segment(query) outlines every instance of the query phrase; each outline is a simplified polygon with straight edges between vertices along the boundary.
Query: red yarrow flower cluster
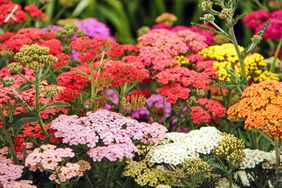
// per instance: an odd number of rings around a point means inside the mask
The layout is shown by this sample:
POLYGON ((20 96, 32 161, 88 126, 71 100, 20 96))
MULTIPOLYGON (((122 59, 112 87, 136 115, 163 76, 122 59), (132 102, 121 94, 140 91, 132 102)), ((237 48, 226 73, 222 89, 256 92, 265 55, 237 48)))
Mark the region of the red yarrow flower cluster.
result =
POLYGON ((18 4, 14 3, 11 1, 4 1, 0 2, 0 26, 5 23, 13 24, 18 23, 16 24, 22 23, 27 19, 27 15, 26 14, 22 9, 22 7, 18 4), (13 11, 14 11, 12 15, 9 17, 8 17, 12 12, 13 11))
POLYGON ((138 62, 138 58, 132 58, 130 59, 134 61, 127 61, 127 62, 123 60, 117 61, 112 60, 105 63, 103 70, 103 74, 107 75, 111 75, 112 79, 112 85, 115 87, 121 87, 126 83, 132 84, 137 82, 141 82, 145 79, 149 78, 149 72, 145 67, 139 60, 138 62))
POLYGON ((94 62, 98 60, 98 58, 100 58, 102 54, 103 51, 107 57, 112 58, 117 58, 123 54, 123 48, 117 43, 114 40, 106 38, 96 38, 92 39, 88 37, 80 37, 73 41, 71 44, 72 49, 78 52, 79 53, 78 58, 81 62, 85 63, 90 62, 94 62))
POLYGON ((50 50, 50 54, 56 56, 58 60, 54 65, 55 68, 61 68, 62 65, 68 64, 68 62, 70 58, 67 54, 63 53, 63 49, 62 46, 61 41, 57 40, 55 34, 47 32, 37 28, 25 28, 18 30, 16 33, 8 32, 4 34, 0 35, 0 41, 2 42, 0 45, 0 50, 10 49, 11 50, 15 53, 19 51, 22 46, 25 45, 37 44, 41 46, 48 47, 50 50))
MULTIPOLYGON (((20 134, 19 133, 14 141, 15 148, 17 152, 21 155, 29 144, 30 143, 36 140, 44 141, 46 138, 46 137, 43 133, 41 128, 39 124, 31 123, 27 123, 22 126, 22 130, 20 134)), ((46 124, 45 127, 48 133, 50 134, 49 137, 51 143, 60 143, 60 139, 56 138, 54 135, 55 131, 51 128, 51 124, 46 124)))
POLYGON ((226 114, 226 110, 222 104, 217 101, 205 98, 201 98, 197 100, 196 103, 197 106, 192 106, 190 115, 193 122, 193 123, 197 124, 204 123, 217 122, 217 118, 220 117, 224 117, 226 114))
POLYGON ((31 17, 36 18, 40 18, 43 14, 42 10, 41 10, 36 6, 33 4, 26 6, 25 9, 30 15, 31 17))

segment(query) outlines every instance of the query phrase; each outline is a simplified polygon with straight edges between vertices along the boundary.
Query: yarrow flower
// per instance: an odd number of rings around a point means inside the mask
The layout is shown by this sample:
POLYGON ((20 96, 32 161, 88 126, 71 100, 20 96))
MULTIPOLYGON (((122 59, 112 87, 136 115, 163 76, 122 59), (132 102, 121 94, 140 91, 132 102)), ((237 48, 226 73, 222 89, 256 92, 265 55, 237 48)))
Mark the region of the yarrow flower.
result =
POLYGON ((92 62, 98 60, 101 56, 103 50, 105 53, 105 55, 111 58, 117 58, 124 53, 123 52, 123 51, 119 44, 114 41, 115 40, 104 38, 97 38, 91 39, 88 37, 81 37, 74 40, 71 44, 71 48, 76 51, 79 52, 78 59, 82 62, 92 62))
POLYGON ((269 39, 276 39, 280 40, 282 37, 281 31, 282 27, 282 22, 281 24, 282 18, 282 10, 278 10, 271 12, 269 12, 265 10, 258 10, 250 13, 243 19, 247 26, 253 29, 256 33, 260 31, 262 27, 266 24, 267 20, 270 19, 270 23, 266 30, 266 31, 263 36, 264 38, 269 39))
MULTIPOLYGON (((235 48, 233 44, 223 44, 221 45, 211 46, 202 50, 200 54, 204 56, 206 59, 214 61, 213 65, 215 70, 215 73, 220 81, 230 81, 232 77, 231 76, 227 69, 235 68, 234 73, 239 77, 241 77, 240 67, 238 57, 235 48)), ((246 57, 244 61, 246 71, 247 79, 251 81, 260 82, 266 80, 278 80, 279 78, 277 74, 269 72, 267 69, 267 65, 266 61, 263 56, 257 53, 255 53, 246 57)), ((240 47, 240 51, 244 51, 244 48, 240 47)))
POLYGON ((205 37, 199 34, 189 30, 181 30, 174 32, 164 29, 155 29, 138 38, 138 40, 141 46, 139 58, 143 64, 151 70, 152 78, 162 85, 155 90, 164 97, 171 103, 176 103, 178 99, 188 99, 190 92, 190 86, 197 88, 206 88, 210 82, 210 75, 206 74, 204 66, 201 70, 192 70, 181 64, 184 60, 186 56, 195 53, 208 46, 205 42, 205 37), (182 57, 181 63, 178 61, 177 57, 182 57))
POLYGON ((25 161, 25 166, 27 166, 28 167, 30 171, 34 171, 34 172, 38 170, 42 172, 42 171, 47 170, 51 170, 51 171, 55 170, 59 163, 68 158, 73 158, 75 155, 71 148, 58 148, 54 145, 47 144, 49 145, 43 145, 38 148, 34 149, 27 157, 25 161))
POLYGON ((31 17, 36 18, 40 18, 43 14, 43 13, 38 7, 33 4, 29 4, 31 5, 26 6, 25 9, 30 15, 31 17))
POLYGON ((224 117, 226 113, 226 110, 222 104, 217 101, 205 98, 200 98, 195 102, 197 106, 192 106, 191 109, 191 114, 190 114, 192 121, 196 124, 198 124, 202 122, 207 123, 214 121, 216 122, 217 121, 217 117, 224 117))
POLYGON ((16 61, 29 68, 36 71, 42 68, 50 66, 54 64, 57 60, 57 59, 55 56, 49 55, 49 48, 45 47, 42 47, 36 44, 32 44, 34 45, 24 45, 20 50, 14 57, 16 61))
MULTIPOLYGON (((151 111, 156 115, 163 117, 165 113, 165 117, 169 117, 171 115, 172 111, 171 103, 167 102, 161 95, 156 94, 152 94, 149 98, 147 98, 146 102, 151 111)), ((131 117, 138 120, 147 121, 151 121, 151 118, 149 110, 146 108, 141 108, 143 109, 139 109, 131 113, 131 117)), ((163 121, 161 118, 160 122, 163 121)))
POLYGON ((90 170, 91 168, 90 164, 87 161, 81 160, 76 163, 71 163, 69 162, 62 166, 56 168, 55 172, 52 173, 49 177, 49 178, 51 181, 55 181, 57 184, 61 184, 69 181, 73 178, 82 177, 84 172, 87 170, 90 170))
POLYGON ((187 159, 197 157, 201 154, 208 154, 212 152, 212 150, 218 146, 221 139, 220 131, 213 127, 202 127, 201 129, 197 130, 190 131, 189 133, 167 133, 166 138, 163 142, 163 145, 153 146, 148 153, 149 158, 152 163, 164 163, 176 165, 181 164, 187 159))
POLYGON ((10 0, 5 2, 0 2, 0 25, 7 23, 12 24, 18 23, 22 23, 27 19, 27 15, 26 14, 22 9, 22 7, 18 4, 14 3, 10 0), (13 14, 9 17, 11 18, 7 17, 12 13, 13 11, 13 14))
POLYGON ((137 140, 145 144, 157 144, 165 137, 166 128, 156 123, 151 124, 141 123, 132 119, 124 117, 118 113, 110 112, 106 110, 99 110, 94 113, 89 113, 84 117, 79 118, 76 116, 60 116, 52 122, 52 128, 56 130, 55 137, 62 138, 62 142, 71 145, 87 145, 89 149, 88 154, 95 161, 101 161, 104 157, 115 162, 117 159, 130 158, 134 156, 132 154, 138 151, 136 147, 133 143, 133 140, 137 140))
POLYGON ((135 82, 142 82, 144 79, 149 78, 149 72, 140 61, 136 58, 131 60, 134 60, 132 61, 128 61, 128 62, 121 60, 123 61, 107 61, 105 64, 103 69, 104 69, 102 74, 107 75, 111 75, 112 79, 112 85, 115 87, 121 87, 126 83, 132 84, 135 82))
POLYGON ((282 129, 281 124, 282 120, 282 116, 281 112, 282 108, 282 86, 281 82, 271 80, 269 81, 265 81, 258 84, 254 84, 245 89, 243 93, 241 101, 230 107, 227 112, 229 119, 234 120, 245 119, 245 128, 250 130, 254 129, 258 129, 262 131, 266 134, 271 137, 275 137, 281 141, 282 139, 282 129))
POLYGON ((80 20, 75 23, 75 24, 78 28, 78 32, 81 31, 82 31, 88 36, 92 38, 101 38, 99 37, 107 38, 111 38, 110 34, 110 30, 104 23, 100 22, 95 18, 88 18, 86 19, 80 20))
POLYGON ((244 153, 245 157, 243 159, 240 164, 240 168, 243 169, 248 169, 255 168, 257 165, 262 164, 263 167, 271 167, 269 166, 275 164, 275 159, 276 159, 274 150, 273 152, 267 152, 255 149, 256 150, 248 149, 244 149, 244 153))

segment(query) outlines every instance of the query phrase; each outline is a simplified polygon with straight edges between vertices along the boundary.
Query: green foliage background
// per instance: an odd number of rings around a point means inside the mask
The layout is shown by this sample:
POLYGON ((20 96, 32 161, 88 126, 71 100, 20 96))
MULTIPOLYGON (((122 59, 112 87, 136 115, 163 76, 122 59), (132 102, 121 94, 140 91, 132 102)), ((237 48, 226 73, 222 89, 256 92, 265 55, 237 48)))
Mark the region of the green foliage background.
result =
MULTIPOLYGON (((163 12, 169 12, 175 14, 178 18, 177 25, 188 25, 192 22, 199 22, 199 17, 203 14, 198 6, 201 0, 53 0, 45 7, 45 11, 49 16, 49 23, 55 24, 58 19, 67 18, 78 18, 95 17, 109 25, 112 29, 112 33, 115 33, 119 41, 125 43, 135 43, 136 31, 143 26, 150 26, 154 24, 154 19, 163 12), (64 6, 64 2, 72 3, 72 6, 64 6)), ((254 10, 267 7, 269 0, 264 0, 260 2, 259 0, 240 0, 240 7, 239 11, 243 13, 247 13, 254 10)), ((251 35, 251 31, 239 24, 237 33, 239 33, 240 42, 244 45, 249 42, 251 35)), ((32 3, 39 4, 41 0, 16 0, 14 1, 23 4, 32 3)))

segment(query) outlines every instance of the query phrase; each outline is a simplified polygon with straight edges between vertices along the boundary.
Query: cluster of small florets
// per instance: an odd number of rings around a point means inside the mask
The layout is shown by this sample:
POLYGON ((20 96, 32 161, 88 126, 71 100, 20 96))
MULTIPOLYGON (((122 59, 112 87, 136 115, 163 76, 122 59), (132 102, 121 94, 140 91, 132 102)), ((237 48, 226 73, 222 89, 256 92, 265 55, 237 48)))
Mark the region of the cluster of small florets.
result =
POLYGON ((18 53, 16 53, 14 57, 16 61, 29 68, 36 71, 42 68, 53 65, 57 60, 57 59, 55 56, 51 55, 49 55, 49 50, 47 47, 43 47, 36 44, 32 44, 34 45, 24 45, 20 50, 18 53))
POLYGON ((222 135, 222 137, 219 143, 219 146, 214 149, 213 152, 215 155, 224 159, 230 164, 234 166, 238 166, 245 156, 244 151, 245 146, 243 141, 230 134, 226 133, 221 133, 222 135))
POLYGON ((275 151, 271 152, 267 152, 256 149, 255 150, 249 149, 244 149, 244 153, 245 155, 243 159, 240 164, 240 168, 243 169, 249 169, 254 168, 261 163, 263 168, 267 168, 271 167, 271 165, 275 164, 276 157, 275 156, 275 151))
POLYGON ((175 104, 178 99, 188 99, 190 91, 189 85, 198 88, 206 88, 210 81, 208 75, 202 70, 197 72, 186 67, 181 67, 181 64, 189 62, 185 55, 196 53, 207 46, 206 40, 205 36, 199 34, 188 29, 185 29, 174 32, 166 29, 153 29, 139 38, 139 43, 143 46, 140 50, 139 58, 143 64, 151 70, 152 77, 159 83, 163 85, 156 90, 170 102, 175 104))
POLYGON ((191 107, 191 111, 190 115, 193 122, 193 123, 198 124, 203 122, 205 123, 216 122, 218 117, 224 117, 226 113, 226 110, 222 104, 217 101, 212 100, 205 98, 201 98, 196 101, 195 102, 196 105, 191 107))
POLYGON ((165 136, 166 128, 156 123, 151 124, 141 123, 135 120, 123 116, 117 113, 106 111, 108 110, 99 110, 94 113, 89 113, 84 117, 79 118, 76 116, 67 116, 63 115, 54 120, 51 127, 56 130, 55 136, 63 139, 62 142, 71 145, 87 145, 89 149, 88 154, 94 161, 100 161, 104 158, 114 161, 125 158, 132 158, 138 150, 133 143, 133 140, 137 140, 145 144, 158 144, 165 136))
POLYGON ((19 180, 17 179, 21 178, 23 172, 24 166, 19 165, 15 165, 11 159, 6 157, 7 153, 8 155, 8 148, 1 148, 0 151, 0 186, 2 186, 6 188, 13 188, 18 187, 31 188, 35 188, 36 186, 31 185, 32 183, 32 181, 26 180, 19 180))
POLYGON ((243 20, 246 24, 249 27, 253 29, 256 33, 259 32, 269 19, 270 19, 270 23, 265 32, 263 36, 264 38, 269 39, 277 39, 277 40, 281 39, 282 35, 281 33, 282 25, 281 23, 282 19, 282 12, 281 10, 277 10, 272 12, 269 12, 265 10, 257 10, 248 14, 243 20))
POLYGON ((221 140, 221 136, 220 131, 213 127, 203 127, 198 130, 194 130, 188 133, 167 133, 166 136, 167 137, 163 142, 163 144, 157 146, 153 146, 148 153, 151 163, 164 163, 176 165, 181 164, 188 158, 194 158, 199 156, 199 154, 210 154, 214 148, 216 148, 221 140))
POLYGON ((38 171, 50 170, 52 171, 56 169, 56 168, 59 164, 61 162, 68 158, 73 158, 75 155, 71 148, 58 148, 54 145, 43 145, 38 148, 34 149, 27 157, 25 161, 25 166, 27 166, 28 167, 30 171, 35 171, 40 170, 38 171))
POLYGON ((71 163, 69 162, 64 165, 65 166, 57 166, 55 172, 52 173, 49 177, 49 178, 51 181, 55 181, 57 184, 61 184, 67 182, 73 178, 76 177, 82 177, 84 172, 91 169, 90 163, 86 162, 88 161, 81 160, 76 163, 71 163))
POLYGON ((148 185, 151 186, 156 186, 161 183, 164 183, 166 179, 165 175, 164 174, 163 167, 161 166, 153 166, 153 164, 146 158, 139 161, 136 161, 132 159, 128 160, 125 168, 123 174, 125 176, 129 176, 133 178, 135 182, 142 186, 148 185))
POLYGON ((262 131, 270 137, 275 137, 281 141, 282 139, 282 129, 281 124, 282 118, 282 114, 280 113, 282 109, 282 86, 281 82, 270 80, 255 84, 254 84, 246 88, 243 93, 242 98, 239 102, 230 107, 227 112, 230 120, 236 120, 245 119, 245 128, 250 130, 254 129, 258 129, 262 131))
MULTIPOLYGON (((213 65, 217 76, 220 81, 230 81, 232 77, 229 71, 234 68, 234 73, 239 77, 241 77, 240 67, 238 57, 235 48, 233 44, 224 44, 220 45, 211 46, 202 50, 200 53, 206 58, 214 61, 213 65)), ((277 74, 272 73, 267 70, 267 66, 266 61, 263 56, 257 53, 255 53, 246 57, 244 62, 246 70, 247 78, 248 80, 252 80, 258 82, 266 80, 278 80, 279 78, 277 74)), ((242 51, 244 50, 241 46, 240 49, 242 51)))

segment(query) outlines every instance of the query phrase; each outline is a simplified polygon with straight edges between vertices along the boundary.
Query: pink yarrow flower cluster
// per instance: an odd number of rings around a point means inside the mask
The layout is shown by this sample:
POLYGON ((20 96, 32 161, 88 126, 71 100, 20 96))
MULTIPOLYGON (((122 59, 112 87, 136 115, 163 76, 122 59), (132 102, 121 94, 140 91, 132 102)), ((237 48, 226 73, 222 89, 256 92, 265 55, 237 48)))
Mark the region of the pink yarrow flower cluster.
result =
POLYGON ((138 151, 136 147, 133 143, 134 140, 142 142, 144 144, 157 144, 165 137, 166 128, 158 123, 149 124, 145 123, 140 123, 133 119, 125 117, 120 114, 104 110, 99 110, 93 113, 87 113, 85 117, 71 116, 62 115, 60 116, 52 122, 52 128, 56 130, 55 136, 62 138, 62 142, 71 145, 87 145, 89 149, 88 154, 94 161, 100 161, 104 158, 113 161, 120 159, 133 157, 133 154, 138 151))
POLYGON ((8 148, 4 148, 0 149, 0 187, 11 188, 35 188, 36 186, 31 185, 32 183, 32 181, 26 180, 19 180, 17 179, 21 178, 23 172, 24 166, 19 165, 15 165, 12 160, 6 157, 7 151, 8 153, 8 148))
POLYGON ((55 170, 59 163, 68 158, 73 158, 75 155, 71 148, 58 148, 54 145, 47 144, 49 145, 43 145, 38 148, 34 149, 27 157, 25 161, 25 166, 27 166, 28 167, 30 171, 34 171, 34 172, 38 170, 42 172, 42 171, 47 170, 55 170))
POLYGON ((274 12, 269 12, 265 10, 256 10, 258 11, 254 11, 247 15, 243 20, 246 24, 246 25, 254 30, 255 30, 256 33, 260 31, 263 26, 264 26, 268 19, 270 19, 270 23, 266 30, 266 31, 263 36, 264 38, 271 39, 278 39, 278 40, 282 38, 282 31, 281 33, 282 27, 282 10, 272 11, 274 12))
POLYGON ((210 66, 205 67, 204 65, 194 66, 200 70, 192 70, 186 66, 182 66, 180 61, 179 63, 175 57, 180 56, 185 58, 189 61, 187 57, 191 56, 207 46, 206 40, 205 36, 199 34, 188 29, 180 30, 175 32, 164 29, 153 29, 138 39, 142 47, 140 50, 139 57, 141 61, 146 67, 150 67, 151 73, 151 77, 162 85, 155 90, 168 100, 171 103, 176 103, 178 99, 186 99, 189 97, 191 90, 191 86, 200 89, 206 89, 210 82, 211 70, 210 66))

